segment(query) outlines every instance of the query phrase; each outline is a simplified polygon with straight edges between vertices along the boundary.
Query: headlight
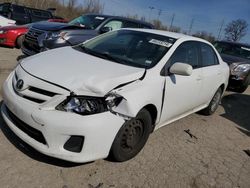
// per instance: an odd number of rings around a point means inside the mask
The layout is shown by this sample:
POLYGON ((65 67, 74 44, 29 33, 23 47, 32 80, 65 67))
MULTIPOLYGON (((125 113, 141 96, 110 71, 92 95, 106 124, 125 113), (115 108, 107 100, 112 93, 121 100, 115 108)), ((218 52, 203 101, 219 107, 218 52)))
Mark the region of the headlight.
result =
POLYGON ((95 114, 107 111, 107 106, 104 98, 100 97, 96 97, 78 96, 69 96, 66 100, 57 106, 56 109, 62 111, 72 112, 83 115, 88 115, 95 114))
POLYGON ((48 40, 56 39, 60 37, 60 32, 52 32, 48 33, 48 34, 46 38, 48 40))
POLYGON ((244 72, 249 70, 250 68, 250 64, 241 64, 233 68, 234 72, 244 72))
POLYGON ((2 30, 0 30, 0 34, 6 33, 6 31, 2 30))
POLYGON ((60 37, 64 39, 64 38, 67 33, 68 32, 51 32, 50 34, 49 32, 46 38, 47 40, 51 40, 55 39, 60 38, 60 37))

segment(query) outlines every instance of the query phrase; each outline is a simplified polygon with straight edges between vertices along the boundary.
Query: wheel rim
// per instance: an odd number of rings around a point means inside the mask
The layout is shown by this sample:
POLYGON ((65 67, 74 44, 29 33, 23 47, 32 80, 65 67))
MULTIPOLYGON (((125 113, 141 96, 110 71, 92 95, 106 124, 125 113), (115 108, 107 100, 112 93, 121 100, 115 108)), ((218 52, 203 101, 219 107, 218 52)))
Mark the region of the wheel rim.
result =
POLYGON ((121 147, 124 151, 128 152, 132 152, 140 142, 144 132, 143 123, 141 120, 135 119, 136 120, 131 120, 129 124, 126 126, 124 131, 122 135, 121 143, 121 147))
POLYGON ((219 104, 221 96, 220 92, 218 91, 215 95, 212 100, 211 110, 214 111, 215 111, 219 104))

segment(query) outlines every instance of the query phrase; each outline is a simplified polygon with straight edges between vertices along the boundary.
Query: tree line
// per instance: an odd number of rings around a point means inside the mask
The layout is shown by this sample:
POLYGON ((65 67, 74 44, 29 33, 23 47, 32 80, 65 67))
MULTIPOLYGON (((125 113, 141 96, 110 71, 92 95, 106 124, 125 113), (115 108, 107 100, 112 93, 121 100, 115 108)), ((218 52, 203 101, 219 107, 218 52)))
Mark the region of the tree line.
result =
MULTIPOLYGON (((0 0, 0 3, 5 2, 9 2, 34 8, 41 9, 45 9, 54 8, 56 9, 55 14, 56 15, 70 20, 83 14, 90 13, 103 13, 104 9, 104 4, 101 3, 100 0, 82 0, 82 4, 78 4, 81 2, 77 0, 0 0)), ((227 24, 224 30, 224 35, 226 40, 231 41, 239 41, 247 34, 248 26, 247 22, 242 19, 238 19, 232 21, 227 24)), ((154 25, 156 29, 165 30, 175 32, 181 32, 185 34, 191 34, 186 32, 182 31, 181 27, 177 27, 172 25, 168 26, 164 25, 158 18, 155 20, 149 21, 154 25)), ((216 37, 211 33, 201 30, 191 35, 202 38, 211 42, 215 41, 216 37)), ((144 16, 140 18, 138 15, 131 15, 127 14, 126 17, 135 19, 139 19, 143 21, 147 21, 144 16)))

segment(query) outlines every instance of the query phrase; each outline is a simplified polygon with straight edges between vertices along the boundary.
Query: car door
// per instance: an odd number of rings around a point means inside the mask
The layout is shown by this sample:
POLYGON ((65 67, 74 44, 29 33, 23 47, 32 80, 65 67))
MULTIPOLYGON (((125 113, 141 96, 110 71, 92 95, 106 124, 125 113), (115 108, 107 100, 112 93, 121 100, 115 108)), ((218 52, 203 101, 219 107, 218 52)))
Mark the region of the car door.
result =
POLYGON ((222 70, 221 72, 219 61, 217 56, 213 48, 209 45, 205 43, 200 43, 201 55, 201 63, 202 67, 201 68, 203 76, 203 80, 202 93, 201 97, 204 102, 204 103, 208 103, 211 99, 220 85, 222 78, 222 70))
POLYGON ((164 98, 163 102, 161 118, 161 123, 168 122, 177 118, 186 113, 188 113, 198 106, 202 103, 200 96, 202 85, 202 72, 200 68, 200 56, 199 43, 193 41, 189 41, 181 44, 175 51, 172 55, 167 63, 164 68, 166 73, 173 64, 178 62, 190 64, 193 68, 193 73, 189 76, 185 76, 167 73, 169 74, 166 76, 165 85, 164 98))

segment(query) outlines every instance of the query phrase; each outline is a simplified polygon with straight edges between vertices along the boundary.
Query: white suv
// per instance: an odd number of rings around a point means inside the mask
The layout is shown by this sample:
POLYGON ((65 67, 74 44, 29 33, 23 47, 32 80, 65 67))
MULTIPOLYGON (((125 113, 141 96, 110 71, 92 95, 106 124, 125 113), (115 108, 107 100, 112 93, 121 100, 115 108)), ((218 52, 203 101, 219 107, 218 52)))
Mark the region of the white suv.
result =
POLYGON ((201 110, 204 114, 209 115, 215 111, 228 84, 229 70, 228 65, 222 61, 220 56, 211 44, 201 39, 179 34, 162 31, 141 29, 123 29, 104 34, 75 47, 66 47, 49 51, 24 59, 9 76, 3 85, 3 94, 4 102, 1 109, 4 120, 17 136, 42 153, 69 161, 80 162, 91 161, 109 156, 118 161, 124 161, 132 158, 143 148, 151 132, 180 118, 201 110))

